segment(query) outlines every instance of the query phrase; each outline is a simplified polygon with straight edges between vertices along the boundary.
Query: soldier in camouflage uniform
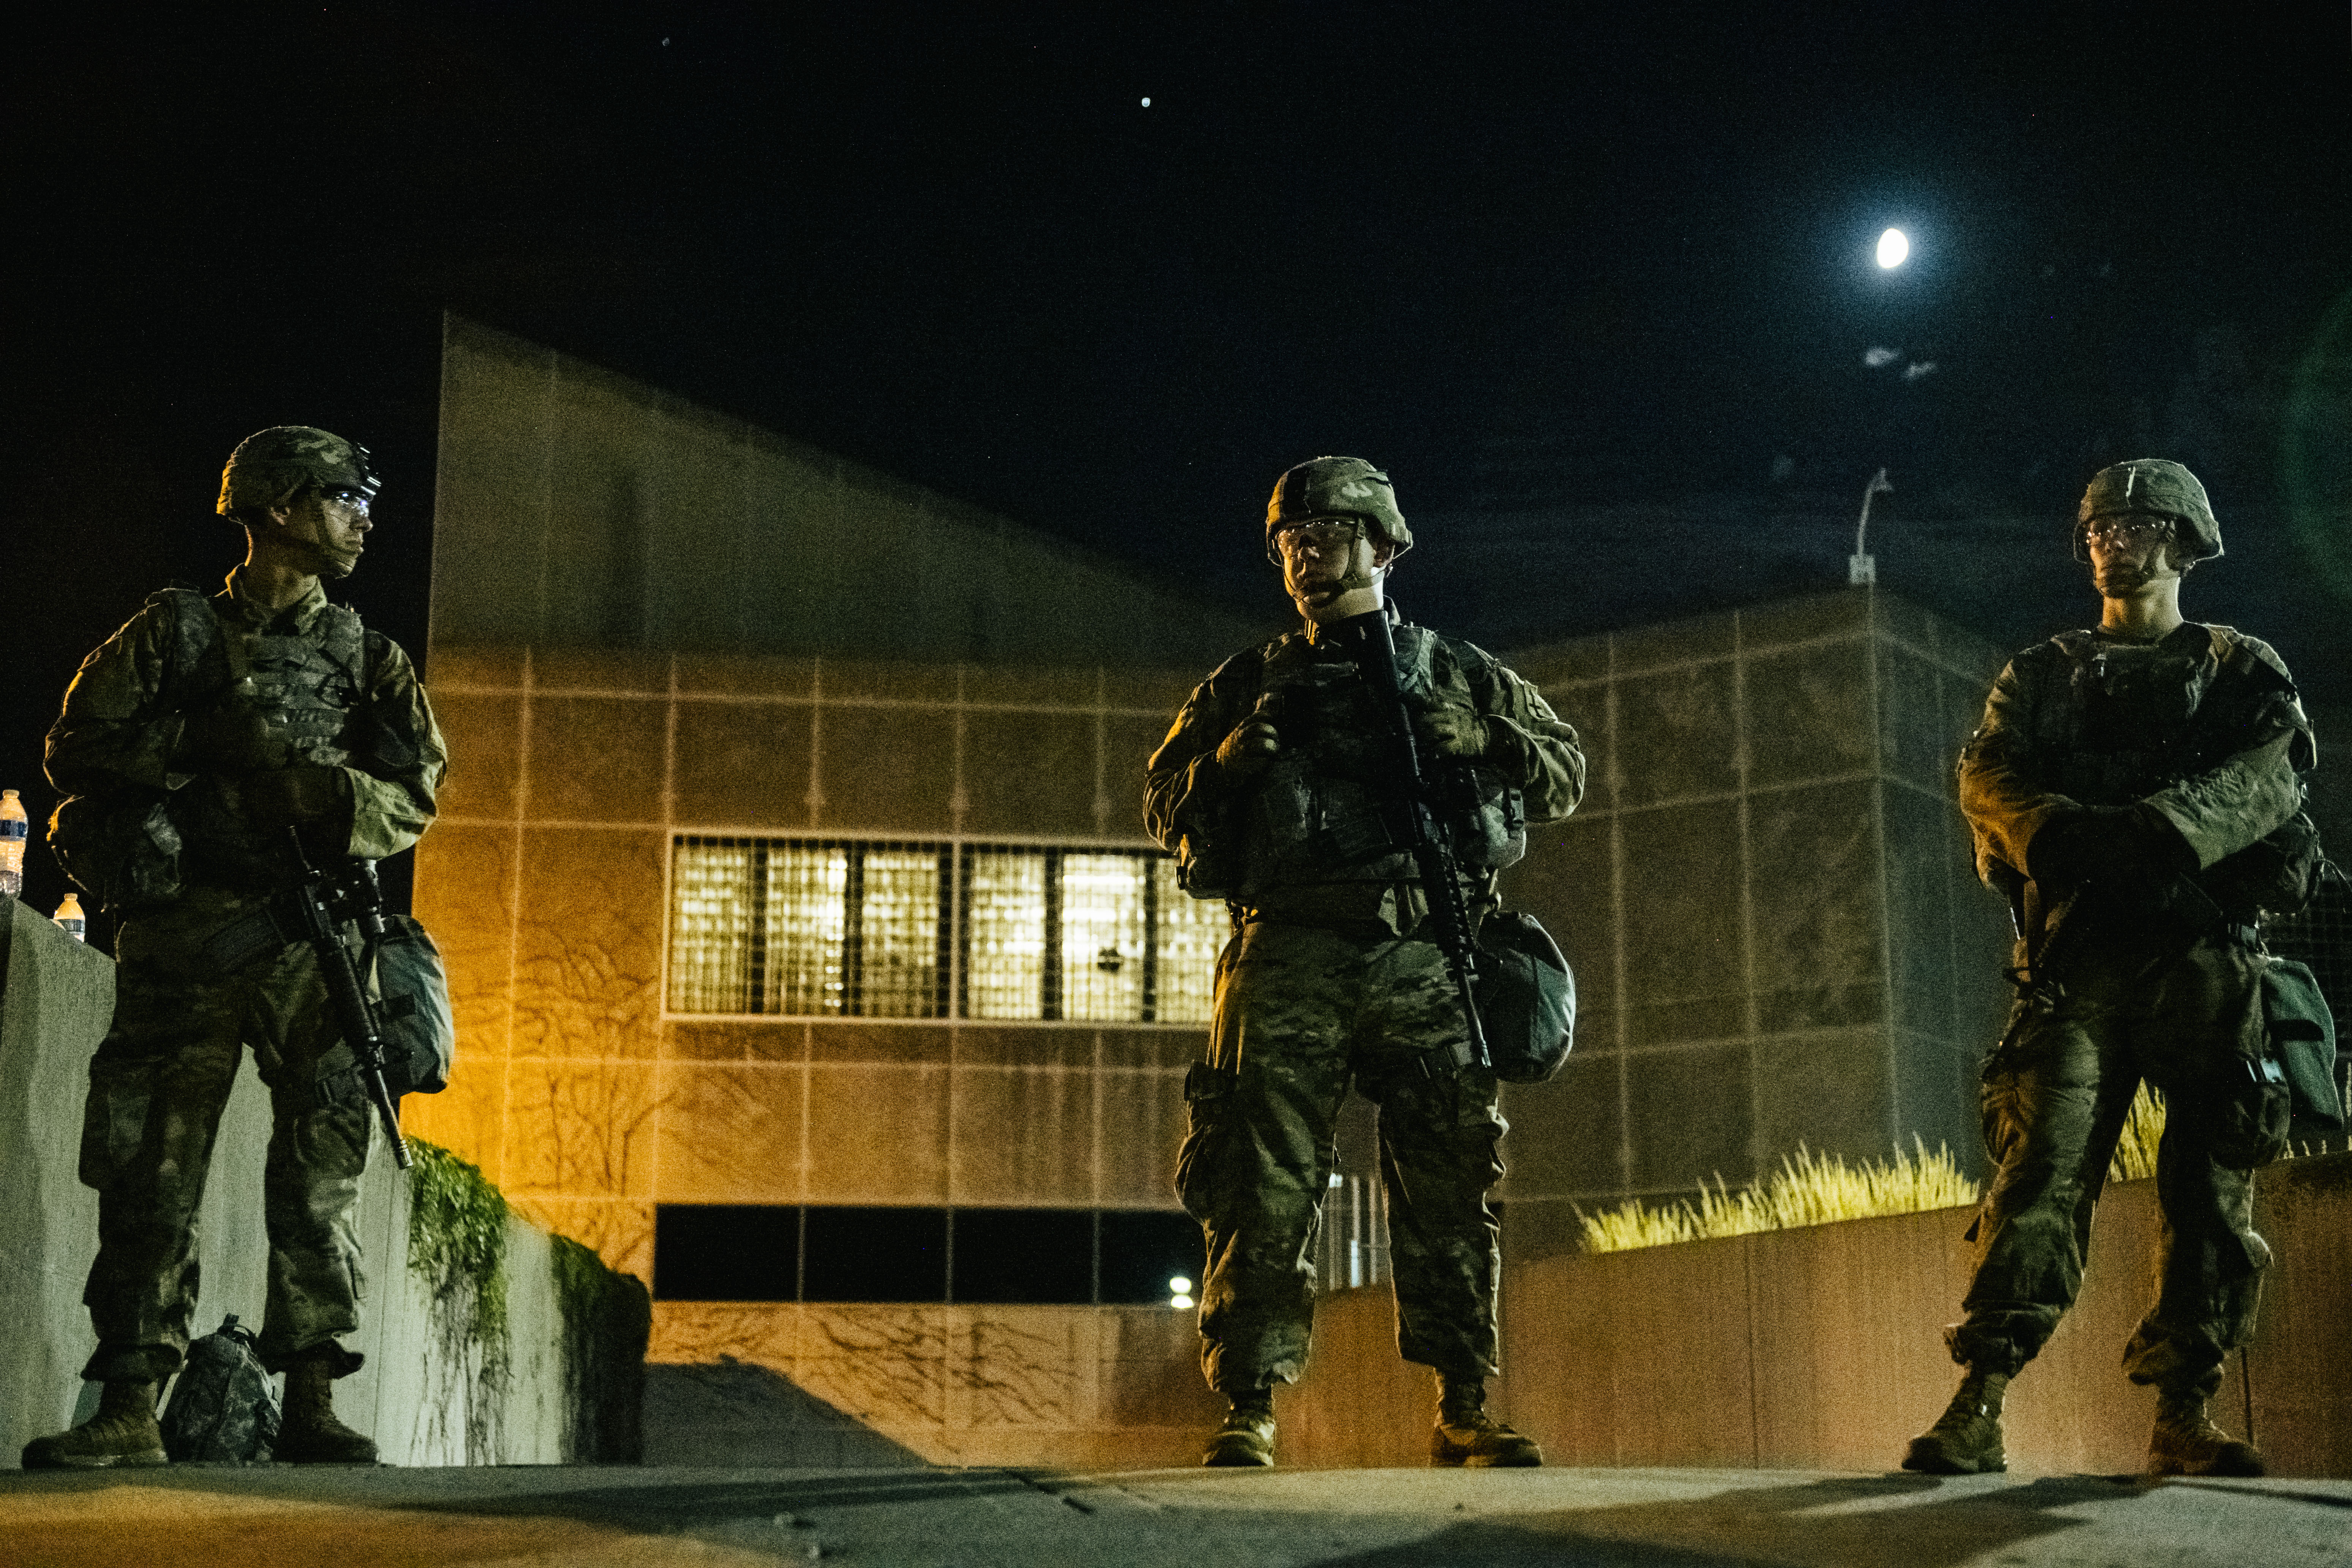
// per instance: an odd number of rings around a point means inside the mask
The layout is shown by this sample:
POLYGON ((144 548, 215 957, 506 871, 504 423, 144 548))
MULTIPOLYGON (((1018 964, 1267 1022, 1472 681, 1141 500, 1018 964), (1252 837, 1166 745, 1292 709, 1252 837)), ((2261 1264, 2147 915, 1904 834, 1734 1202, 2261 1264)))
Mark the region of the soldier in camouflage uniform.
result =
POLYGON ((1459 998, 1429 931, 1419 871, 1392 826, 1402 760, 1385 741, 1372 696, 1332 628, 1375 610, 1391 618, 1402 684, 1433 771, 1452 779, 1459 800, 1444 823, 1464 869, 1475 918, 1494 908, 1494 874, 1524 852, 1524 824, 1564 818, 1580 801, 1585 766, 1575 735, 1533 688, 1479 648, 1400 621, 1382 601, 1386 572, 1412 542, 1387 477, 1359 458, 1324 458, 1293 468, 1279 479, 1267 515, 1266 542, 1306 626, 1233 658, 1192 692, 1148 767, 1146 815, 1153 837, 1176 855, 1189 892, 1227 899, 1238 929, 1221 958, 1209 1056, 1187 1079, 1190 1130, 1179 1155, 1179 1194, 1207 1237, 1201 1313, 1204 1373, 1232 1409, 1204 1457, 1209 1465, 1270 1465, 1274 1435, 1271 1389, 1299 1376, 1308 1350, 1319 1208, 1335 1165, 1335 1121, 1351 1084, 1378 1104, 1381 1172, 1389 1199, 1401 1353, 1436 1371, 1441 1402, 1431 1453, 1440 1465, 1539 1464, 1538 1447, 1485 1412, 1484 1380, 1496 1369, 1497 1227, 1484 1195, 1502 1173, 1497 1081, 1489 1070, 1454 1063, 1467 1030, 1459 998))
POLYGON ((219 596, 167 589, 84 661, 47 740, 47 771, 62 795, 51 837, 74 879, 121 916, 117 1013, 91 1063, 79 1173, 100 1194, 100 1247, 85 1292, 100 1343, 83 1375, 104 1385, 96 1416, 25 1449, 27 1468, 163 1463, 156 1391, 182 1364, 198 1290, 196 1220, 217 1124, 247 1045, 271 1092, 274 1121, 264 1176, 268 1288, 258 1352, 268 1370, 288 1372, 287 1407, 276 1457, 293 1461, 373 1462, 374 1445, 334 1418, 329 1384, 362 1361, 336 1339, 356 1329, 364 1280, 352 1217, 373 1124, 365 1098, 320 1082, 349 1064, 312 951, 268 933, 270 901, 301 879, 289 828, 299 832, 311 859, 381 858, 410 847, 432 819, 445 748, 411 663, 398 647, 326 599, 320 579, 349 576, 364 547, 377 482, 364 448, 310 426, 275 426, 247 438, 229 458, 217 510, 246 528, 250 552, 219 596))
POLYGON ((2163 1224, 2157 1300, 2124 1352, 2127 1376, 2159 1392, 2148 1466, 2155 1474, 2261 1474, 2260 1455, 2215 1426, 2205 1411, 2228 1353, 2251 1337, 2268 1247, 2251 1226, 2254 1169, 2284 1152, 2288 1091, 2268 1070, 2260 919, 2301 905, 2317 852, 2298 774, 2315 762, 2314 735, 2284 665, 2266 644, 2229 628, 2184 621, 2178 607, 2182 574, 2222 549, 2204 488, 2179 464, 2143 458, 2102 470, 2081 502, 2074 537, 2105 602, 2101 625, 2025 649, 2001 673, 1959 766, 1960 795, 1985 880, 2008 896, 2019 930, 2019 1003, 1984 1071, 1984 1126, 1996 1173, 1975 1231, 1980 1262, 1948 1345, 1966 1375, 1947 1413, 1909 1447, 1906 1468, 1966 1474, 2005 1468, 2000 1417, 2005 1385, 2041 1348, 2078 1292, 2095 1203, 2140 1081, 2165 1092, 2168 1118, 2156 1172, 2163 1224))

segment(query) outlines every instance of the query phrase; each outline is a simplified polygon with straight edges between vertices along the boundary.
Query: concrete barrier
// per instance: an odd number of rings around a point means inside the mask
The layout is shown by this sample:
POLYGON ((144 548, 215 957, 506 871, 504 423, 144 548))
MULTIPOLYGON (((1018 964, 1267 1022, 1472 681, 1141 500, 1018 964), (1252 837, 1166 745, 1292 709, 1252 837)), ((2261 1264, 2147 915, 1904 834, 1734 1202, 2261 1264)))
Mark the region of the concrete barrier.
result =
MULTIPOLYGON (((1563 1256, 1506 1268, 1502 1297, 1505 1374, 1495 1385, 1498 1411, 1543 1442, 1550 1463, 1579 1466, 1726 1466, 1887 1471, 1946 1403, 1958 1377, 1941 1345, 1940 1327, 1954 1320, 1973 1264, 1966 1210, 1946 1210, 1615 1254, 1563 1256)), ((2215 1410, 2225 1424, 2252 1436, 2278 1475, 2352 1478, 2352 1154, 2283 1162, 2261 1177, 2256 1225, 2274 1250, 2257 1339, 2231 1363, 2215 1410)), ((2151 1181, 2113 1186, 2101 1205, 2081 1300, 2010 1393, 2005 1423, 2011 1467, 2027 1471, 2127 1473, 2142 1468, 2155 1397, 2122 1376, 2121 1349, 2150 1300, 2150 1262, 2160 1221, 2151 1181)), ((1428 1372, 1398 1360, 1387 1290, 1341 1292, 1320 1304, 1313 1359, 1301 1384, 1278 1397, 1284 1463, 1328 1468, 1423 1463, 1433 1400, 1428 1372)))
MULTIPOLYGON (((337 1387, 338 1414, 376 1439, 384 1461, 404 1465, 634 1461, 639 1458, 642 1372, 650 1307, 642 1283, 605 1268, 586 1247, 520 1221, 470 1169, 426 1153, 418 1172, 404 1178, 379 1145, 363 1181, 357 1223, 371 1285, 360 1331, 346 1341, 368 1363, 337 1387), (452 1201, 481 1223, 460 1247, 436 1230, 452 1201), (419 1206, 420 1177, 448 1203, 419 1206)), ((81 1384, 78 1373, 96 1344, 79 1293, 96 1247, 96 1197, 75 1176, 88 1060, 111 1017, 114 965, 13 899, 0 899, 0 1465, 16 1466, 24 1443, 94 1410, 98 1385, 81 1384)), ((270 1127, 269 1096, 247 1058, 224 1115, 200 1220, 201 1285, 194 1330, 209 1333, 229 1311, 257 1329, 264 1307, 263 1162, 270 1127)))

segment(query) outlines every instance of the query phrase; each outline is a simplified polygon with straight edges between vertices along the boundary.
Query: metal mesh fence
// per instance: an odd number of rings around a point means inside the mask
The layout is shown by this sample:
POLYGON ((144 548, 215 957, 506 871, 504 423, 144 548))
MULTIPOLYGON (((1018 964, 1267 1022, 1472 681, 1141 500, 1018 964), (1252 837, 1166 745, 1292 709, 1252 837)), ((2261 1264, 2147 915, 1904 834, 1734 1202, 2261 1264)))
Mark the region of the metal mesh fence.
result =
POLYGON ((2307 907, 2298 915, 2264 923, 2264 943, 2276 954, 2302 962, 2311 968, 2328 1001, 2340 1047, 2336 1068, 2339 1105, 2352 1105, 2352 1054, 2347 1054, 2347 1025, 2352 1023, 2352 880, 2331 866, 2307 907))

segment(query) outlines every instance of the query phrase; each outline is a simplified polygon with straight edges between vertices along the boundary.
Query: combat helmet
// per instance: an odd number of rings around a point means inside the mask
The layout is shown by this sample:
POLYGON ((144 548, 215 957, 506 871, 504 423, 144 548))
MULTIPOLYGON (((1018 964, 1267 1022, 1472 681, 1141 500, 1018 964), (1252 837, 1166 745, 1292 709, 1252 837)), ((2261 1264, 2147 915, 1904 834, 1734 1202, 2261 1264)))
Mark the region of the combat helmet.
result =
POLYGON ((2079 506, 2072 535, 2074 559, 2088 561, 2084 539, 2086 526, 2096 517, 2136 512, 2165 516, 2176 524, 2176 541, 2188 563, 2213 559, 2224 553, 2220 530, 2203 486, 2185 466, 2167 459, 2139 458, 2116 464, 2100 470, 2092 479, 2079 506))
POLYGON ((1325 456, 1297 465, 1279 476, 1266 512, 1265 542, 1268 558, 1279 563, 1274 542, 1275 533, 1283 527, 1325 518, 1353 518, 1362 521, 1372 536, 1393 545, 1400 555, 1414 542, 1396 503, 1390 476, 1365 460, 1357 458, 1325 456))
POLYGON ((382 483, 373 468, 367 448, 321 429, 299 425, 263 428, 237 445, 224 469, 217 512, 230 516, 283 503, 307 485, 349 488, 373 499, 382 483))

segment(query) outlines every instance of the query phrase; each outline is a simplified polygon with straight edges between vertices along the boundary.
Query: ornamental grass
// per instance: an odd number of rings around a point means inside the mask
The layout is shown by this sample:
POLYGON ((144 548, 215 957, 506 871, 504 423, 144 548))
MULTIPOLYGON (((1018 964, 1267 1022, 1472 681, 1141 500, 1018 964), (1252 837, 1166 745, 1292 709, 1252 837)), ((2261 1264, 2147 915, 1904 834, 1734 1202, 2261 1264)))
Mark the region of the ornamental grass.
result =
POLYGON ((1959 1171, 1946 1145, 1930 1154, 1916 1134, 1914 1152, 1895 1152, 1891 1161, 1864 1160, 1851 1164, 1839 1154, 1817 1154, 1802 1144, 1761 1186, 1731 1192, 1718 1173, 1713 1187, 1701 1183, 1696 1205, 1686 1199, 1659 1208, 1633 1199, 1595 1215, 1578 1210, 1587 1252, 1609 1252, 1969 1205, 1978 1201, 1979 1184, 1959 1171))
MULTIPOLYGON (((1612 1252, 1849 1220, 1969 1205, 1979 1202, 1979 1184, 1960 1171, 1945 1144, 1930 1154, 1915 1133, 1913 1152, 1896 1151, 1891 1162, 1864 1160, 1851 1165, 1840 1155, 1818 1155, 1801 1144, 1762 1185, 1732 1192, 1718 1173, 1712 1187, 1701 1183, 1696 1205, 1687 1198, 1659 1208, 1635 1199, 1593 1215, 1577 1208, 1586 1252, 1612 1252)), ((2141 1082, 2111 1160, 2107 1180, 2121 1183, 2153 1177, 2166 1118, 2163 1096, 2141 1082)), ((2326 1153, 2334 1141, 2323 1139, 2288 1149, 2286 1158, 2326 1153)))

